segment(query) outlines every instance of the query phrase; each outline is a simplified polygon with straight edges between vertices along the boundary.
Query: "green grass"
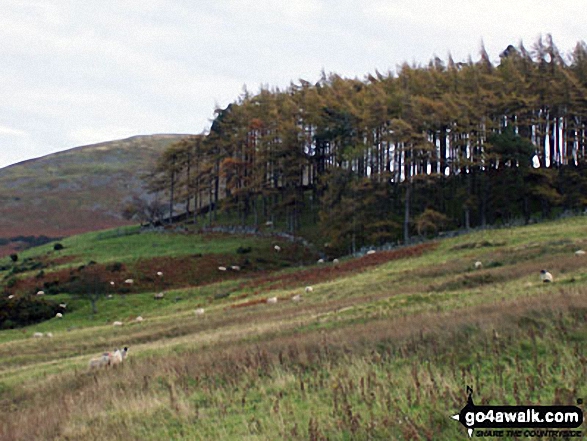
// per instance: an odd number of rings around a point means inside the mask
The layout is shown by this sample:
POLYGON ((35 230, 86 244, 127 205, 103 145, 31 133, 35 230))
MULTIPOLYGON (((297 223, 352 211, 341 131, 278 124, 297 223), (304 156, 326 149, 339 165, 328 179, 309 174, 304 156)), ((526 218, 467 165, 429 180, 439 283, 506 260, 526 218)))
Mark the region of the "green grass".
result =
MULTIPOLYGON (((0 331, 0 430, 5 439, 139 439, 146 440, 239 439, 264 440, 287 439, 399 439, 466 439, 465 429, 448 417, 465 406, 467 385, 474 387, 476 404, 572 404, 586 396, 587 302, 587 259, 573 255, 575 250, 586 247, 587 218, 583 217, 507 230, 489 230, 442 241, 417 257, 396 259, 349 273, 325 265, 312 293, 304 293, 307 278, 316 274, 290 268, 277 273, 289 282, 268 291, 261 275, 169 291, 163 301, 153 301, 153 291, 98 301, 98 313, 93 317, 86 301, 69 299, 72 309, 62 320, 54 319, 25 330, 0 331), (130 356, 121 368, 87 374, 88 358, 120 346, 130 346, 130 356), (539 283, 538 272, 545 267, 556 277, 553 285, 539 283), (33 339, 34 331, 55 333, 53 338, 33 339), (278 304, 256 303, 270 296, 278 297, 278 304), (304 296, 300 304, 289 300, 294 293, 304 296), (193 315, 196 307, 207 308, 204 316, 193 315), (137 314, 146 318, 142 324, 132 323, 137 314), (476 260, 483 261, 484 269, 474 270, 476 260), (124 321, 122 328, 111 327, 114 320, 124 321), (234 308, 248 301, 250 306, 234 308)), ((81 235, 64 240, 65 251, 80 261, 128 261, 149 257, 233 252, 246 239, 230 237, 203 238, 170 234, 137 234, 132 228, 81 235)), ((26 251, 28 257, 40 256, 53 248, 47 246, 26 251)), ((273 254, 265 254, 266 260, 282 258, 273 254)), ((360 266, 360 259, 347 264, 360 266)))

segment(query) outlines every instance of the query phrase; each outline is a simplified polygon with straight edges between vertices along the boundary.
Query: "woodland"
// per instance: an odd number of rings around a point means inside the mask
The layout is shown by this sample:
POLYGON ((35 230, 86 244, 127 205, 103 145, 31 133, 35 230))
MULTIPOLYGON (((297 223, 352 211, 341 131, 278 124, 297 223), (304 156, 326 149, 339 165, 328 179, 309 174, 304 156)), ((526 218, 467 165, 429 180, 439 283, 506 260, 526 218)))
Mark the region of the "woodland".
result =
POLYGON ((334 250, 351 253, 364 246, 404 242, 450 230, 531 222, 585 209, 587 190, 586 146, 587 138, 587 45, 580 40, 569 54, 560 53, 549 34, 526 49, 523 44, 506 47, 495 64, 482 46, 478 61, 456 62, 450 56, 446 62, 435 57, 426 66, 403 64, 395 72, 368 74, 362 81, 324 73, 315 85, 301 79, 285 89, 262 87, 257 94, 246 91, 226 108, 217 109, 209 133, 184 138, 168 147, 145 179, 154 199, 149 203, 137 200, 127 210, 127 216, 170 222, 180 220, 211 225, 224 217, 243 227, 277 223, 294 235, 309 228, 334 250))

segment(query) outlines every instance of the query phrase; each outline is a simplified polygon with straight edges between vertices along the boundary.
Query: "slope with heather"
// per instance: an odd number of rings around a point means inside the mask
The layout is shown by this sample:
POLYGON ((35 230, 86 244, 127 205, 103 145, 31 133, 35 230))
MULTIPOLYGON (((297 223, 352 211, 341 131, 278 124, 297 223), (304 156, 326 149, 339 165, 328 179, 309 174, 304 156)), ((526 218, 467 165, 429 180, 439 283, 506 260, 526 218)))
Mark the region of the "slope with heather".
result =
MULTIPOLYGON (((284 256, 275 252, 270 241, 263 246, 251 237, 209 237, 208 247, 197 250, 205 257, 215 251, 237 257, 235 245, 260 247, 258 258, 275 264, 261 273, 225 275, 210 283, 169 288, 164 299, 155 301, 152 289, 100 299, 97 314, 92 315, 87 301, 58 293, 55 298, 73 307, 65 316, 23 330, 0 331, 0 430, 6 439, 146 439, 312 439, 431 439, 450 440, 466 438, 464 428, 449 418, 466 403, 465 385, 473 386, 476 404, 575 404, 587 394, 585 386, 587 337, 587 260, 574 252, 586 248, 587 217, 582 217, 513 229, 488 230, 416 247, 333 262, 278 269, 284 256), (86 364, 91 356, 122 346, 130 346, 130 357, 120 368, 88 373, 86 364), (543 284, 538 277, 541 268, 553 273, 555 283, 543 284), (53 338, 32 338, 33 332, 53 332, 53 338), (194 314, 195 308, 205 308, 203 316, 194 314), (484 264, 482 269, 474 269, 476 260, 484 264), (267 304, 268 297, 276 297, 276 304, 267 304), (111 326, 114 320, 122 321, 124 326, 111 326), (303 298, 298 302, 291 300, 298 294, 303 298)), ((96 236, 85 235, 64 243, 73 265, 93 257, 98 263, 109 261, 106 249, 95 246, 96 236)), ((147 234, 139 244, 134 235, 118 239, 147 259, 156 238, 147 234)), ((157 248, 161 255, 178 256, 175 233, 168 233, 157 248)), ((52 253, 49 245, 28 251, 25 257, 34 258, 52 253)), ((181 236, 185 248, 207 239, 194 236, 191 245, 181 236)), ((209 271, 192 261, 194 271, 209 271)), ((282 253, 288 253, 288 243, 281 243, 282 253)))

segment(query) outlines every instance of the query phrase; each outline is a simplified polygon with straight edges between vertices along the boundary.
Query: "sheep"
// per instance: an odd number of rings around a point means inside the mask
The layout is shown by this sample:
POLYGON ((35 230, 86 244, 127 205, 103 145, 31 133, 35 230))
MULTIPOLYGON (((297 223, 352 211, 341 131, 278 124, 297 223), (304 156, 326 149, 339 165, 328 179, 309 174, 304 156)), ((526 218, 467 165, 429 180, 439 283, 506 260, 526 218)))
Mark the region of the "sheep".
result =
POLYGON ((62 303, 58 305, 60 306, 58 307, 64 308, 62 309, 66 309, 67 305, 68 304, 62 303))
POLYGON ((112 299, 113 297, 112 293, 111 295, 110 293, 107 297, 108 299, 112 299))
POLYGON ((365 254, 370 255, 374 254, 377 252, 374 250, 370 250, 365 254))
POLYGON ((231 266, 231 269, 235 271, 240 271, 240 266, 236 265, 232 265, 234 266, 231 266))
POLYGON ((132 285, 134 282, 134 280, 132 279, 127 279, 123 282, 126 284, 132 285))
POLYGON ((137 318, 136 316, 135 322, 139 322, 138 323, 145 321, 144 320, 142 316, 138 316, 137 318))
POLYGON ((298 294, 292 297, 292 301, 297 302, 301 301, 301 296, 302 295, 298 294))
POLYGON ((120 321, 114 321, 113 324, 113 326, 121 326, 124 324, 120 321))
POLYGON ((306 286, 305 288, 305 292, 308 293, 313 292, 313 287, 311 286, 306 286))
POLYGON ((114 353, 110 355, 110 364, 114 366, 119 364, 123 362, 127 355, 128 348, 124 347, 123 351, 117 349, 114 353))
POLYGON ((481 261, 476 261, 474 265, 475 269, 482 269, 483 265, 481 261))
POLYGON ((47 332, 45 335, 46 337, 51 338, 53 337, 53 334, 51 332, 47 332))
POLYGON ((110 281, 110 285, 113 286, 115 285, 115 282, 114 281, 110 281))
POLYGON ((320 258, 322 259, 320 259, 316 262, 319 264, 323 264, 325 262, 324 259, 320 258))
POLYGON ((45 295, 45 292, 41 290, 36 293, 37 296, 41 296, 45 295))
POLYGON ((276 252, 281 252, 282 248, 278 245, 276 245, 275 244, 274 249, 276 252))
POLYGON ((334 266, 337 266, 339 263, 339 259, 335 258, 332 262, 334 266))
POLYGON ((156 276, 162 277, 163 275, 164 274, 160 271, 159 270, 156 274, 158 275, 156 276))
POLYGON ((265 226, 270 227, 274 226, 273 225, 273 222, 271 221, 266 221, 265 226))
POLYGON ((16 296, 14 295, 10 295, 9 294, 8 299, 12 299, 16 296))
POLYGON ((203 315, 205 313, 205 309, 203 308, 199 308, 195 310, 194 311, 195 315, 203 315))
POLYGON ((276 304, 277 302, 277 297, 270 297, 272 298, 268 298, 266 302, 269 304, 276 304))
POLYGON ((583 250, 577 250, 575 253, 576 256, 581 256, 586 254, 587 253, 583 250))
POLYGON ((43 333, 41 332, 35 332, 33 335, 34 338, 41 338, 43 337, 43 333))
POLYGON ((220 271, 227 271, 227 268, 223 266, 219 266, 218 269, 220 271))
POLYGON ((540 271, 540 278, 542 282, 546 283, 553 282, 553 277, 551 273, 543 269, 543 270, 540 271))
POLYGON ((88 365, 89 369, 97 369, 103 367, 109 366, 111 362, 110 359, 110 355, 109 353, 105 353, 100 356, 101 357, 94 358, 90 360, 88 365))
POLYGON ((159 299, 163 299, 165 294, 163 292, 159 292, 161 293, 158 293, 154 295, 154 299, 158 300, 159 299))
POLYGON ((63 318, 63 314, 59 312, 57 313, 56 314, 56 318, 63 318))

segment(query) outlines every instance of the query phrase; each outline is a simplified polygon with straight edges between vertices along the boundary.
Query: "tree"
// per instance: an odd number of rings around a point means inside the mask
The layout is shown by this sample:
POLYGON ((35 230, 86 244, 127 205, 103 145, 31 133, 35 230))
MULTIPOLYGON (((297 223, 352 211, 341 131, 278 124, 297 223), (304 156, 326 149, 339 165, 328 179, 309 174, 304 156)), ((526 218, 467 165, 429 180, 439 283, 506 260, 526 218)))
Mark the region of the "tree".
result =
POLYGON ((110 286, 109 282, 101 272, 97 266, 89 264, 78 271, 65 286, 64 290, 81 298, 88 300, 91 304, 92 314, 97 314, 97 301, 106 294, 110 286))

